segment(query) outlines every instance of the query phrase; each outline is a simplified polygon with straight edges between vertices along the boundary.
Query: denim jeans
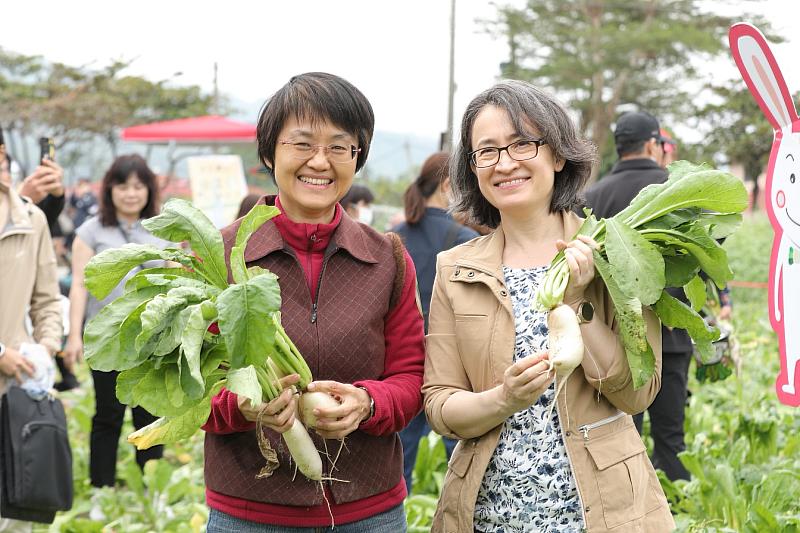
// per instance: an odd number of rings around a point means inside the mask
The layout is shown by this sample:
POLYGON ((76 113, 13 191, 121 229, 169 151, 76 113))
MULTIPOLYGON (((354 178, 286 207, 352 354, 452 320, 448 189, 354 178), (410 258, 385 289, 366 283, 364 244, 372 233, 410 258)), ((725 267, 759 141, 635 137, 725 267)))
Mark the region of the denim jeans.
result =
MULTIPOLYGON (((237 518, 212 508, 210 512, 206 533, 320 533, 331 530, 330 526, 320 527, 296 527, 262 524, 237 518)), ((404 508, 401 504, 385 512, 362 520, 345 524, 335 524, 334 533, 406 533, 407 527, 404 508)))

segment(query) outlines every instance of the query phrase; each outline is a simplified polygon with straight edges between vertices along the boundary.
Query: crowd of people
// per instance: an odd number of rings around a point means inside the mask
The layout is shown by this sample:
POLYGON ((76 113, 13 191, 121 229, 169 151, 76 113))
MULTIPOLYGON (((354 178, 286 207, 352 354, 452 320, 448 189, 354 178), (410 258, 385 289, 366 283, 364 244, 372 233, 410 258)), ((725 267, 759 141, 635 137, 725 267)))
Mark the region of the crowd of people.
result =
MULTIPOLYGON (((547 92, 526 82, 503 81, 476 96, 465 110, 455 151, 430 154, 404 195, 403 217, 387 233, 372 227, 374 194, 353 179, 368 159, 375 121, 371 103, 358 88, 334 74, 308 73, 295 76, 265 102, 257 122, 257 154, 277 186, 277 194, 244 197, 237 220, 222 230, 226 253, 233 247, 241 218, 256 204, 275 206, 281 213, 266 223, 246 251, 247 265, 269 269, 281 280, 281 322, 316 375, 308 388, 336 396, 339 407, 320 410, 313 439, 320 450, 326 439, 347 439, 347 448, 328 477, 348 480, 317 485, 294 480, 290 459, 279 439, 297 416, 297 401, 290 388, 265 406, 255 406, 225 388, 215 397, 205 426, 205 477, 209 532, 315 531, 334 522, 343 533, 406 531, 403 501, 411 493, 418 442, 432 429, 443 437, 449 462, 433 525, 435 532, 611 531, 670 531, 675 526, 653 465, 674 479, 689 477, 676 455, 684 449, 683 423, 692 343, 684 330, 662 328, 649 308, 644 310, 657 372, 642 388, 634 389, 608 291, 595 271, 591 238, 574 238, 586 205, 599 217, 610 217, 625 207, 643 186, 667 180, 666 166, 678 147, 648 112, 630 112, 618 118, 614 133, 619 160, 608 175, 584 191, 598 152, 574 124, 567 109, 547 92), (548 370, 547 315, 531 304, 553 258, 563 250, 571 271, 564 299, 582 318, 580 329, 593 361, 577 368, 563 397, 555 398, 554 374, 548 370), (281 464, 268 479, 256 480, 261 462, 252 442, 259 421, 281 464), (655 445, 652 463, 640 436, 646 410, 655 445)), ((0 141, 0 391, 34 373, 34 365, 19 349, 23 343, 41 344, 58 363, 62 377, 55 389, 80 387, 84 323, 122 292, 125 279, 103 301, 91 297, 84 284, 84 269, 94 254, 129 243, 169 245, 145 231, 140 222, 160 212, 157 178, 141 155, 119 156, 105 172, 96 198, 89 180, 81 179, 68 195, 61 166, 45 157, 26 178, 0 141), (63 313, 59 294, 69 299, 68 314, 63 313)), ((115 396, 116 372, 91 371, 95 402, 90 441, 89 476, 94 487, 115 485, 117 449, 126 408, 115 396)), ((135 452, 138 465, 162 457, 162 446, 135 452)), ((28 531, 31 524, 0 517, 0 531, 28 531)), ((140 428, 155 420, 144 408, 133 408, 134 427, 140 428)), ((730 314, 729 294, 722 292, 723 313, 730 314)), ((282 379, 285 387, 298 381, 292 374, 282 379)))

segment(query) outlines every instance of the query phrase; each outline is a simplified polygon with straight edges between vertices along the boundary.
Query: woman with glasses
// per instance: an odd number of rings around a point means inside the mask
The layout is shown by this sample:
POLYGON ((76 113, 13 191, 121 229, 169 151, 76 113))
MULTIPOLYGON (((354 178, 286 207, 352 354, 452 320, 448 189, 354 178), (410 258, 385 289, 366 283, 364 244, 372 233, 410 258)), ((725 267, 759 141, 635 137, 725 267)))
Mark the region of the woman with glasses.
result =
MULTIPOLYGON (((465 112, 451 176, 454 211, 466 214, 474 222, 495 228, 493 232, 439 255, 429 318, 424 386, 425 412, 434 431, 459 440, 449 464, 432 531, 488 532, 671 531, 674 526, 664 495, 630 415, 646 409, 660 388, 660 350, 656 350, 656 372, 651 381, 635 391, 609 295, 594 269, 591 238, 574 238, 582 220, 572 213, 595 158, 594 147, 580 137, 565 109, 554 98, 526 82, 504 81, 475 97, 465 112), (583 362, 571 375, 550 419, 545 416, 555 399, 554 376, 547 364, 547 313, 534 309, 535 294, 553 257, 564 249, 570 268, 570 280, 563 302, 576 310, 586 351, 583 362)), ((650 346, 660 346, 660 326, 653 313, 645 309, 650 346)))
MULTIPOLYGON (((274 175, 279 194, 262 198, 258 203, 276 206, 282 213, 265 224, 250 238, 245 254, 248 266, 260 266, 278 275, 281 287, 282 323, 307 362, 316 380, 307 388, 331 394, 341 403, 334 409, 320 410, 313 440, 323 455, 323 477, 343 480, 326 482, 323 487, 295 473, 295 466, 279 436, 291 427, 298 410, 290 386, 298 382, 297 374, 282 379, 285 392, 262 409, 224 389, 215 399, 206 425, 205 472, 207 502, 210 508, 208 532, 315 532, 334 524, 341 533, 369 532, 394 533, 406 531, 403 501, 406 494, 400 441, 397 434, 422 408, 421 388, 424 359, 423 319, 416 303, 414 267, 398 238, 381 234, 343 214, 339 201, 352 185, 355 172, 365 165, 375 122, 371 105, 360 91, 341 77, 323 73, 308 73, 293 77, 264 104, 257 127, 259 158, 274 175), (254 432, 259 415, 279 465, 268 477, 259 475, 265 462, 254 432), (332 463, 343 438, 345 443, 333 468, 332 463)), ((227 253, 233 245, 240 220, 222 231, 227 253)))

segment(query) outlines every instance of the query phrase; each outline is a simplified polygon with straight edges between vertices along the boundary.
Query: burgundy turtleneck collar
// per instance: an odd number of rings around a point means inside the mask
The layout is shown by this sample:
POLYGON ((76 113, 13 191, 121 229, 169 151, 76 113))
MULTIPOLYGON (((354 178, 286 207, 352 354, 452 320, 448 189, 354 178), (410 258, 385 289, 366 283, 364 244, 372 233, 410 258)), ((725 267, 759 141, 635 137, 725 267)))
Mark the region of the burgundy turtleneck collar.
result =
POLYGON ((297 251, 312 252, 324 252, 332 236, 342 219, 342 207, 337 202, 332 222, 325 224, 316 224, 297 222, 292 221, 284 212, 281 205, 279 195, 275 199, 275 205, 282 213, 272 219, 288 246, 297 251))

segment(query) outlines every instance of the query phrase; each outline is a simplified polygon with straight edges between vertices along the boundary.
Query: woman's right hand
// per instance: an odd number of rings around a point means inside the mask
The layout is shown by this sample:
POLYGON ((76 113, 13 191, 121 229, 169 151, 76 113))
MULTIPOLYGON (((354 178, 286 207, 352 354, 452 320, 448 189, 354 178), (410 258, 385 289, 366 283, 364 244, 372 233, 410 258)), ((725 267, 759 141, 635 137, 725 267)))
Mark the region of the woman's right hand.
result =
POLYGON ((501 390, 502 400, 511 412, 515 413, 534 404, 547 389, 555 378, 555 372, 549 372, 548 352, 541 352, 518 360, 505 370, 501 390))
POLYGON ((283 390, 280 395, 268 403, 253 407, 249 398, 238 396, 238 408, 246 420, 256 422, 260 416, 263 425, 279 433, 283 433, 290 429, 294 421, 297 410, 297 397, 292 386, 300 381, 299 374, 292 374, 279 380, 283 390))
POLYGON ((67 341, 65 348, 62 352, 62 356, 65 366, 70 370, 74 370, 74 364, 83 359, 83 343, 80 335, 69 335, 67 341))

